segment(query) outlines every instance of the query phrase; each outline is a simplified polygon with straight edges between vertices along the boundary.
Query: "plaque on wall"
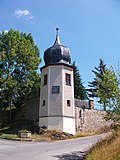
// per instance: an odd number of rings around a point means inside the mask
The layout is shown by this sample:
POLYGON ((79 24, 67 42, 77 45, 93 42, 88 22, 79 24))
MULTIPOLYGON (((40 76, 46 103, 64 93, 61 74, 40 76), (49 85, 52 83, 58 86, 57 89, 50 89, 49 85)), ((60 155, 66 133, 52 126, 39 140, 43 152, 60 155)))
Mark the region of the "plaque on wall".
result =
POLYGON ((52 86, 52 94, 59 94, 60 92, 60 86, 52 86))

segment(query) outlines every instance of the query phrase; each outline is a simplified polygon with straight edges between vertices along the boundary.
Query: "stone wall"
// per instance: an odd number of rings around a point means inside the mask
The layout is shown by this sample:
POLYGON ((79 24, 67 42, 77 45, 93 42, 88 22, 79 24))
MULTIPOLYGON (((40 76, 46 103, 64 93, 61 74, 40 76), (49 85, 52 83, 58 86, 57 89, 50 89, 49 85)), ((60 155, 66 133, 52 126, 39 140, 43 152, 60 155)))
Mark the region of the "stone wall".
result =
POLYGON ((101 128, 106 127, 104 126, 108 126, 113 122, 109 121, 106 121, 104 118, 106 114, 106 113, 107 112, 93 109, 83 109, 79 107, 76 106, 75 109, 75 118, 76 116, 75 123, 76 133, 83 132, 87 132, 91 131, 90 132, 99 130, 101 128))
MULTIPOLYGON (((90 101, 84 101, 75 99, 75 123, 76 133, 83 132, 93 131, 98 130, 101 128, 106 127, 104 126, 109 126, 112 122, 109 121, 109 122, 104 119, 106 113, 107 112, 93 109, 90 109, 95 107, 91 106, 93 107, 90 106, 90 101)), ((17 116, 16 114, 16 119, 24 119, 31 120, 38 123, 35 124, 38 124, 39 118, 39 106, 40 98, 41 97, 37 96, 32 99, 29 99, 28 103, 27 101, 27 107, 22 107, 21 110, 17 116)))
POLYGON ((17 120, 20 119, 24 119, 33 121, 38 123, 39 119, 39 106, 40 98, 41 97, 37 96, 33 98, 28 100, 27 102, 27 106, 26 104, 27 107, 23 106, 22 106, 20 111, 19 114, 17 114, 15 119, 17 120))

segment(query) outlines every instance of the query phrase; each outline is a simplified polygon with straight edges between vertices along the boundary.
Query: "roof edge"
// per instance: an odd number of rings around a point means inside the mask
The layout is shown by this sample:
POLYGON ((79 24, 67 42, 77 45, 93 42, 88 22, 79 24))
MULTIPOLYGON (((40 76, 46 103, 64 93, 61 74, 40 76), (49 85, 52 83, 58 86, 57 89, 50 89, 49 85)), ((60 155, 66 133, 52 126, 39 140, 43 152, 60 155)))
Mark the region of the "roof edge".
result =
POLYGON ((51 64, 45 65, 39 69, 42 71, 45 67, 46 68, 50 66, 64 66, 74 69, 74 66, 70 65, 71 64, 61 63, 55 63, 51 64))

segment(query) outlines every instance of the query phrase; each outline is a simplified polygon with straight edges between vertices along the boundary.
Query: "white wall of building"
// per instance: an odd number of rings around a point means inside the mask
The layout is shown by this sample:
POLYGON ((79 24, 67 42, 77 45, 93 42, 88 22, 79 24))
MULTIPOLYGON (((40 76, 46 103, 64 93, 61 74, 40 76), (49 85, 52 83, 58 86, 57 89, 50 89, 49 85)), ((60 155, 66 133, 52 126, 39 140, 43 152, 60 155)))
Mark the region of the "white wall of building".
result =
POLYGON ((63 132, 65 132, 75 135, 75 119, 74 118, 64 117, 63 118, 63 132))
POLYGON ((74 90, 73 73, 73 69, 72 67, 68 65, 58 65, 50 65, 42 69, 42 78, 41 95, 41 99, 39 117, 39 126, 45 126, 49 129, 54 129, 66 132, 73 134, 75 134, 75 116, 74 97, 74 90), (71 85, 66 85, 66 79, 65 77, 66 73, 71 75, 71 85), (59 86, 60 90, 60 92, 56 94, 53 94, 52 91, 52 87, 54 86, 59 86), (44 75, 47 74, 48 76, 48 81, 47 85, 44 86, 43 84, 44 80, 44 75), (45 100, 46 100, 46 105, 44 106, 42 106, 42 101, 45 100), (67 106, 67 100, 70 100, 70 106, 67 106))

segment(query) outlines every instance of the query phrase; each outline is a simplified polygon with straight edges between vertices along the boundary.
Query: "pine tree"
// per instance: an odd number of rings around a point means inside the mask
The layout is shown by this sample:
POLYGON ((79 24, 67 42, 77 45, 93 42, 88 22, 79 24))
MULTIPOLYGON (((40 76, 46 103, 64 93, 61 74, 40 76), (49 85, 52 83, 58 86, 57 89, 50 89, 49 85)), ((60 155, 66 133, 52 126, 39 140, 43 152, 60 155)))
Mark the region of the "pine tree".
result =
POLYGON ((99 68, 95 67, 95 72, 93 69, 92 71, 95 75, 94 81, 90 82, 87 82, 90 84, 88 86, 92 88, 88 89, 89 93, 89 95, 88 93, 89 97, 94 97, 92 98, 97 97, 98 97, 97 92, 98 88, 97 90, 98 80, 99 79, 103 80, 103 74, 106 70, 106 63, 105 65, 102 59, 100 59, 100 62, 98 67, 99 68))
POLYGON ((115 75, 111 70, 106 67, 106 65, 102 59, 100 59, 100 62, 98 68, 95 67, 95 72, 93 69, 92 71, 95 75, 94 81, 91 82, 90 81, 88 86, 92 88, 88 89, 89 94, 87 94, 91 97, 95 97, 99 99, 98 102, 103 105, 104 110, 106 110, 106 108, 110 106, 111 101, 113 101, 115 97, 114 94, 118 88, 118 83, 115 75))
POLYGON ((86 90, 84 86, 83 85, 82 78, 81 80, 81 75, 79 74, 79 70, 75 64, 75 62, 72 63, 74 64, 72 64, 74 68, 74 97, 78 99, 85 100, 83 99, 88 99, 86 90))

